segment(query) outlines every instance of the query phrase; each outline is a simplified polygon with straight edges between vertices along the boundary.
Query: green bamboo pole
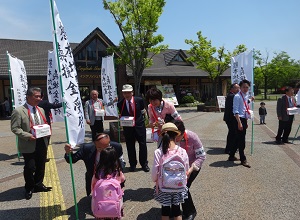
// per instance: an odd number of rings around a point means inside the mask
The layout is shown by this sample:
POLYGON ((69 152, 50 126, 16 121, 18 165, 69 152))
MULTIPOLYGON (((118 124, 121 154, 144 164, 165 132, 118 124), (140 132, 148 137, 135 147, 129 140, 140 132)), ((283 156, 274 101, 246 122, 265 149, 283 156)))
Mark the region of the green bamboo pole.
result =
MULTIPOLYGON (((64 99, 64 93, 62 81, 61 72, 60 62, 59 55, 57 48, 57 39, 55 22, 54 17, 53 4, 53 0, 50 0, 50 4, 51 8, 52 18, 54 33, 55 42, 56 46, 56 51, 57 64, 59 73, 60 85, 62 97, 63 101, 64 99)), ((74 201, 75 209, 76 220, 79 220, 78 213, 78 207, 76 197, 76 191, 74 177, 72 163, 72 154, 70 151, 69 156, 69 160, 71 176, 73 192, 74 201)), ((66 130, 67 142, 70 143, 69 139, 68 128, 68 124, 66 114, 66 108, 64 100, 63 103, 62 101, 63 105, 64 118, 65 126, 66 130)))
MULTIPOLYGON (((254 48, 252 51, 252 60, 253 64, 252 73, 252 80, 253 80, 251 84, 251 89, 253 97, 254 97, 254 48)), ((254 119, 253 117, 252 124, 252 128, 251 143, 251 155, 253 155, 254 149, 254 119)), ((254 99, 252 102, 252 110, 254 110, 254 99)))
MULTIPOLYGON (((13 109, 15 109, 15 102, 13 88, 12 80, 11 71, 9 56, 9 55, 8 51, 6 51, 8 62, 8 69, 9 77, 10 85, 10 89, 12 100, 13 109)), ((16 145, 17 153, 18 161, 20 161, 20 152, 18 146, 18 136, 16 136, 16 145)))

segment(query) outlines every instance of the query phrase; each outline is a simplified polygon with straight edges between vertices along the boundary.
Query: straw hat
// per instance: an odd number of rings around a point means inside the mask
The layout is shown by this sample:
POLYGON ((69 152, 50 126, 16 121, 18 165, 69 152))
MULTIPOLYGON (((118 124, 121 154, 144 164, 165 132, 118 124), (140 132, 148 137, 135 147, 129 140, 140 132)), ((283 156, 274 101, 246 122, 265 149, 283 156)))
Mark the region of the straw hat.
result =
POLYGON ((123 84, 122 91, 123 92, 132 92, 133 91, 133 87, 131 85, 127 84, 125 84, 124 86, 123 84))
POLYGON ((178 129, 174 123, 168 122, 169 123, 165 123, 162 127, 162 130, 160 135, 164 134, 165 132, 170 131, 177 133, 177 136, 181 134, 181 133, 178 129))

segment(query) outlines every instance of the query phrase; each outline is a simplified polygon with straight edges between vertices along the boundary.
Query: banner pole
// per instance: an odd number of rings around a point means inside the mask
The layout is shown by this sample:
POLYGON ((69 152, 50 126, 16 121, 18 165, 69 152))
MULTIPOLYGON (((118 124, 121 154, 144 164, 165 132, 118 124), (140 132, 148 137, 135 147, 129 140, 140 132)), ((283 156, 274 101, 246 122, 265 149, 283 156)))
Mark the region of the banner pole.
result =
MULTIPOLYGON (((52 19, 55 43, 56 46, 55 47, 56 57, 59 75, 60 82, 61 86, 60 85, 62 97, 63 103, 62 101, 63 106, 64 118, 66 132, 67 142, 70 143, 69 139, 68 128, 68 124, 66 114, 66 108, 64 98, 64 92, 61 74, 61 70, 60 63, 59 55, 57 47, 57 39, 55 21, 54 17, 53 4, 53 0, 50 0, 51 11, 51 15, 52 19)), ((78 212, 78 208, 76 196, 76 191, 74 177, 72 163, 72 154, 70 151, 69 156, 69 160, 71 176, 73 192, 74 201, 75 209, 76 220, 79 220, 78 212)))
MULTIPOLYGON (((251 89, 253 97, 254 97, 254 48, 252 51, 252 60, 253 64, 252 69, 252 78, 251 89)), ((254 118, 252 121, 252 128, 251 143, 251 155, 253 155, 254 149, 254 118)), ((254 111, 254 99, 252 102, 252 111, 254 111)))
MULTIPOLYGON (((6 51, 8 62, 8 72, 10 84, 10 89, 12 100, 12 108, 15 109, 15 102, 13 88, 12 80, 11 71, 10 62, 9 55, 8 51, 6 51)), ((18 146, 18 136, 16 136, 16 146, 18 161, 20 161, 20 154, 18 146)))
MULTIPOLYGON (((117 117, 118 121, 118 142, 121 143, 121 136, 120 132, 121 134, 120 129, 121 129, 120 124, 120 117, 117 117)), ((115 61, 114 63, 114 67, 115 83, 116 93, 118 97, 117 88, 117 83, 116 70, 115 61)), ((112 55, 113 60, 114 62, 114 52, 112 55)), ((118 116, 120 116, 120 113, 118 109, 118 116)))

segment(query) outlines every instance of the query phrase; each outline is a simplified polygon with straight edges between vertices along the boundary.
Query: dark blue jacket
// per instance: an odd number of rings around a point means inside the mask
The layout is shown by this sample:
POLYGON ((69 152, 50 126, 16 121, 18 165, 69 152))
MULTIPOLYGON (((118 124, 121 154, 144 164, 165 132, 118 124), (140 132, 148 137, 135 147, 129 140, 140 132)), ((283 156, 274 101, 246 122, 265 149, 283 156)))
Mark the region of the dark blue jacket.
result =
MULTIPOLYGON (((85 178, 86 182, 86 190, 87 196, 90 195, 91 191, 91 184, 92 178, 94 174, 95 164, 96 155, 97 151, 95 146, 93 142, 91 143, 86 143, 81 145, 79 150, 75 153, 71 154, 72 156, 72 163, 75 163, 80 160, 83 160, 85 164, 86 168, 85 178)), ((119 158, 123 155, 122 145, 116 142, 111 141, 110 144, 116 151, 119 158)), ((65 154, 65 159, 69 164, 69 154, 65 154)), ((125 163, 121 160, 122 170, 125 166, 125 163)))

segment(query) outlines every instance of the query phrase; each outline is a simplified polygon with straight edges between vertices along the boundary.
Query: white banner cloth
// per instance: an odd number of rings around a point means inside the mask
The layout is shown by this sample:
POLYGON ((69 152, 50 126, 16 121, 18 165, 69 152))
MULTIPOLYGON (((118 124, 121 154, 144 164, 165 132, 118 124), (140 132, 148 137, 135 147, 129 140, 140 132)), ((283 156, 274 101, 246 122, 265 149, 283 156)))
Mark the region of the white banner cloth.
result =
MULTIPOLYGON (((104 103, 111 103, 117 96, 117 91, 115 79, 115 72, 114 65, 113 56, 108 56, 103 58, 102 57, 101 77, 101 82, 103 99, 104 103)), ((116 102, 109 106, 105 106, 106 116, 113 116, 118 117, 117 103, 116 102)))
MULTIPOLYGON (((69 143, 73 147, 84 142, 85 132, 85 126, 83 112, 83 108, 80 95, 77 77, 77 73, 71 48, 63 25, 60 18, 59 13, 54 0, 53 0, 53 4, 54 24, 52 28, 54 34, 54 38, 56 33, 57 44, 54 39, 53 44, 54 51, 57 51, 56 55, 58 56, 56 60, 59 66, 59 75, 62 79, 62 85, 64 96, 63 98, 65 106, 65 115, 67 122, 67 130, 69 139, 69 143)), ((52 10, 51 13, 52 16, 52 10)))
MULTIPOLYGON (((55 52, 51 50, 51 52, 49 49, 48 54, 48 66, 47 83, 47 87, 48 101, 51 103, 57 104, 62 102, 61 90, 60 86, 57 63, 55 56, 55 52)), ((53 122, 59 122, 64 121, 63 112, 63 108, 59 108, 55 109, 51 109, 52 118, 53 122)))
POLYGON ((12 78, 12 85, 14 97, 14 106, 12 107, 16 108, 25 104, 26 102, 26 94, 28 87, 26 71, 24 66, 24 62, 21 60, 17 58, 12 56, 8 53, 9 62, 11 78, 12 78))
MULTIPOLYGON (((250 82, 252 86, 253 80, 253 56, 252 51, 246 51, 236 56, 231 58, 231 82, 234 83, 238 83, 243 80, 246 79, 250 82)), ((252 94, 252 91, 249 90, 249 94, 252 94)))

